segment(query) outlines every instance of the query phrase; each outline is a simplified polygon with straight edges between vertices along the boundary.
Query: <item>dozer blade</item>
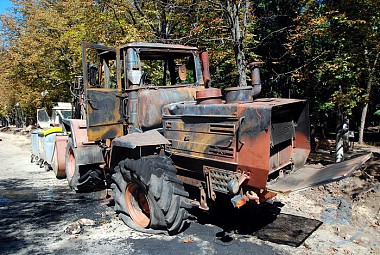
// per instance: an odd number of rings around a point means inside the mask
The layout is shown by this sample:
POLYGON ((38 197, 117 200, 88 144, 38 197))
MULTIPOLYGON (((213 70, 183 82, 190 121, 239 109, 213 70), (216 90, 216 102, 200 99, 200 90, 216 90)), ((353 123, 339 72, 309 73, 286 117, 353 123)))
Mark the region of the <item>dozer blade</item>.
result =
POLYGON ((310 167, 303 167, 273 183, 267 185, 267 190, 277 193, 282 193, 284 194, 296 191, 298 191, 315 186, 317 186, 345 178, 349 176, 363 164, 372 157, 372 153, 349 160, 338 163, 332 164, 318 169, 310 167))

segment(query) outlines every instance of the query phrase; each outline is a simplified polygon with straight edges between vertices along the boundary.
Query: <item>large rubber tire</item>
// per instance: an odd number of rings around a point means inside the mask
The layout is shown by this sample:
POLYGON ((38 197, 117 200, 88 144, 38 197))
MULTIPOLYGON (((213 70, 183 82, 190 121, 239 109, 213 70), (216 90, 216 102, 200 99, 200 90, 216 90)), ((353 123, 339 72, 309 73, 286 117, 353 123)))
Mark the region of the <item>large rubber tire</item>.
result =
POLYGON ((89 192, 104 189, 104 175, 101 169, 96 169, 94 165, 82 166, 80 167, 76 162, 76 151, 71 140, 69 138, 66 148, 65 160, 66 164, 65 170, 66 174, 66 178, 68 182, 70 188, 78 193, 85 192, 89 192))
POLYGON ((115 210, 126 225, 136 230, 143 232, 156 234, 165 233, 172 235, 180 232, 183 228, 189 215, 187 210, 192 208, 192 206, 188 198, 188 193, 184 189, 182 181, 176 175, 176 170, 171 159, 165 156, 148 156, 137 160, 129 159, 121 161, 115 169, 115 173, 112 176, 113 183, 111 185, 115 202, 115 210))

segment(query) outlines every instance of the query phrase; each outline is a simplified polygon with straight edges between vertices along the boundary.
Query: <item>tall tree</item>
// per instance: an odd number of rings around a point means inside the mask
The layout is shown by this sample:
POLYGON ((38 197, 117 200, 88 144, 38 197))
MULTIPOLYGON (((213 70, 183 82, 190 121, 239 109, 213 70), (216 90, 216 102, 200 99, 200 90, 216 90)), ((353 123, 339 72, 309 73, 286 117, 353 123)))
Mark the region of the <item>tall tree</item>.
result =
POLYGON ((12 91, 15 98, 1 103, 8 106, 2 107, 4 115, 11 110, 16 102, 34 116, 36 107, 41 107, 44 102, 50 106, 58 101, 69 101, 70 94, 67 87, 75 75, 81 74, 81 42, 86 41, 111 45, 125 43, 136 40, 138 33, 133 24, 129 22, 118 4, 122 1, 114 0, 110 1, 74 0, 60 1, 38 0, 14 0, 14 14, 0 16, 2 50, 0 65, 2 70, 8 70, 0 76, 0 92, 4 94, 9 87, 12 91))
MULTIPOLYGON (((296 20, 297 24, 293 30, 290 39, 289 49, 292 55, 303 60, 300 65, 291 72, 300 85, 304 84, 305 92, 309 92, 308 96, 314 105, 314 110, 321 113, 320 117, 328 111, 341 111, 346 116, 352 114, 354 108, 363 107, 361 130, 363 130, 369 99, 374 81, 378 75, 379 39, 378 29, 379 25, 379 3, 365 0, 359 1, 336 1, 330 0, 319 1, 309 0, 303 2, 304 7, 296 20)), ((340 118, 334 118, 340 122, 336 127, 337 137, 337 145, 339 145, 338 137, 343 137, 339 134, 342 130, 340 118)), ((342 150, 337 147, 337 152, 342 150)), ((361 134, 359 141, 363 139, 361 134)), ((337 158, 341 157, 337 153, 337 158)))
POLYGON ((231 37, 231 42, 234 54, 237 69, 238 77, 238 86, 247 86, 246 73, 246 58, 244 48, 245 39, 249 20, 248 20, 251 13, 250 10, 250 1, 246 0, 225 0, 223 1, 208 1, 211 5, 216 7, 219 10, 221 10, 222 16, 229 29, 231 37))

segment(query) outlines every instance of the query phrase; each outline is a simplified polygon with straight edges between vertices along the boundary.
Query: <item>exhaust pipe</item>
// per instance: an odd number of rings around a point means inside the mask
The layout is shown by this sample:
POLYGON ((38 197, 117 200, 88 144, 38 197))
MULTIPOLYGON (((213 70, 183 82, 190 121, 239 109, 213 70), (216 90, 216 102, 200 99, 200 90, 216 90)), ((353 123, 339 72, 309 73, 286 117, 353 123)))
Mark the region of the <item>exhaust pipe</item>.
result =
POLYGON ((260 67, 262 67, 264 63, 265 62, 253 62, 248 65, 248 67, 251 71, 251 86, 241 87, 234 87, 226 88, 225 91, 226 95, 225 97, 226 103, 248 103, 253 102, 253 99, 257 97, 260 93, 261 92, 261 88, 260 67))
POLYGON ((261 82, 260 71, 260 67, 262 67, 264 63, 265 62, 253 62, 248 65, 251 71, 251 86, 253 87, 252 90, 252 95, 254 98, 260 94, 261 90, 261 82))
POLYGON ((207 51, 201 53, 201 59, 203 67, 203 75, 204 83, 206 88, 210 88, 211 86, 211 78, 209 68, 209 56, 207 51))

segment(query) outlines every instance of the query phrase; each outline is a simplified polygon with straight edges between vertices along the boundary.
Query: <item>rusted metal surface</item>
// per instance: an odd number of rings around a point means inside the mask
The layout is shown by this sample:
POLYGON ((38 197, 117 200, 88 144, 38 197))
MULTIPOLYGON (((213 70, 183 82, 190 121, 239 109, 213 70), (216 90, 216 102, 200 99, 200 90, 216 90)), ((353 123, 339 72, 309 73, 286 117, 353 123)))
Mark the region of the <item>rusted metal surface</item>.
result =
POLYGON ((141 227, 145 228, 149 225, 150 221, 150 207, 148 201, 147 195, 146 195, 144 190, 137 183, 133 183, 128 184, 125 191, 125 200, 128 212, 135 223, 141 227))
POLYGON ((251 70, 251 84, 253 88, 252 93, 253 97, 255 97, 259 95, 261 91, 261 83, 260 70, 259 68, 263 66, 264 62, 253 62, 248 65, 248 66, 251 70))
POLYGON ((57 178, 65 178, 66 175, 65 170, 65 161, 66 145, 68 140, 68 136, 66 135, 57 135, 55 138, 55 142, 52 160, 51 166, 57 178))
POLYGON ((67 129, 71 131, 71 138, 73 142, 73 146, 75 150, 75 159, 77 165, 84 165, 91 164, 104 163, 104 160, 102 150, 98 145, 94 143, 89 141, 87 134, 87 129, 86 120, 70 119, 72 120, 66 120, 65 124, 69 126, 67 129))
POLYGON ((250 63, 252 86, 225 89, 227 104, 223 104, 220 89, 210 88, 211 80, 207 53, 198 54, 197 48, 179 45, 140 43, 131 43, 118 48, 111 48, 85 44, 83 49, 93 48, 99 53, 100 63, 97 67, 100 75, 104 68, 106 85, 100 88, 89 85, 86 54, 83 59, 86 93, 87 124, 88 136, 82 136, 82 129, 73 125, 75 145, 79 153, 83 152, 83 157, 91 157, 91 162, 95 162, 101 154, 101 148, 88 143, 95 140, 97 144, 111 145, 103 142, 112 140, 112 148, 119 148, 109 154, 113 157, 118 154, 117 160, 137 147, 151 149, 150 145, 165 145, 165 152, 170 155, 177 167, 179 177, 185 182, 200 189, 199 208, 208 209, 207 199, 215 200, 217 191, 235 196, 236 204, 240 206, 243 201, 253 200, 259 202, 274 195, 266 190, 268 175, 285 167, 296 169, 303 166, 310 151, 308 107, 307 102, 303 100, 270 98, 253 100, 261 92, 261 84, 259 68, 264 63, 258 62, 250 63), (147 78, 148 72, 145 68, 151 60, 162 60, 163 76, 156 79, 147 78), (110 66, 105 66, 109 60, 116 61, 117 86, 111 86, 110 66), (139 133, 163 127, 164 137, 158 131, 139 133), (192 73, 191 79, 185 80, 192 73))
POLYGON ((155 89, 139 89, 137 99, 136 101, 131 100, 128 104, 132 104, 128 107, 132 113, 135 108, 137 110, 136 115, 134 119, 135 123, 131 123, 135 127, 145 130, 150 129, 157 128, 162 126, 162 109, 165 105, 176 102, 189 101, 195 101, 195 95, 197 90, 202 90, 204 87, 171 87, 169 86, 165 88, 155 89), (131 105, 134 103, 137 105, 131 105))
MULTIPOLYGON (((310 151, 308 119, 303 118, 307 113, 307 104, 305 100, 282 99, 269 99, 256 102, 241 104, 209 104, 205 105, 187 104, 181 104, 171 105, 164 108, 164 125, 165 135, 172 144, 168 150, 173 154, 196 159, 204 159, 227 164, 232 166, 233 171, 247 172, 252 176, 247 183, 250 187, 265 189, 266 184, 269 173, 278 170, 281 166, 292 164, 303 165, 310 151)), ((217 186, 213 184, 214 189, 217 186)))
POLYGON ((82 57, 83 79, 85 90, 85 99, 87 112, 86 116, 88 129, 88 138, 92 141, 96 141, 109 138, 112 138, 123 135, 123 129, 121 113, 121 106, 120 101, 116 96, 121 90, 120 52, 119 49, 112 48, 101 45, 82 43, 82 57), (95 66, 98 70, 98 77, 91 81, 88 79, 89 75, 88 71, 87 56, 89 48, 98 52, 98 61, 95 66), (110 74, 108 65, 109 61, 115 61, 116 67, 115 73, 110 74), (112 88, 111 81, 113 75, 115 75, 116 82, 115 84, 116 88, 112 88))
POLYGON ((101 89, 87 89, 87 114, 88 138, 92 141, 102 140, 108 138, 112 138, 124 135, 123 134, 123 129, 122 120, 120 112, 120 106, 121 108, 120 99, 116 96, 119 92, 119 90, 111 90, 105 91, 101 89))
POLYGON ((131 43, 118 47, 122 49, 126 48, 130 48, 149 49, 162 50, 166 51, 171 50, 177 50, 194 51, 198 50, 196 47, 180 45, 178 44, 174 44, 154 43, 150 43, 139 42, 135 43, 131 43))
POLYGON ((201 58, 203 66, 203 78, 206 89, 207 88, 211 87, 211 76, 209 70, 209 57, 208 52, 202 52, 201 54, 201 58))
POLYGON ((253 101, 253 96, 252 91, 253 87, 251 86, 247 86, 243 87, 234 87, 226 88, 225 91, 225 97, 226 103, 248 103, 253 101))
POLYGON ((207 199, 205 189, 204 190, 203 186, 201 186, 199 187, 200 191, 200 204, 199 208, 206 211, 209 210, 208 204, 207 203, 207 199))
POLYGON ((128 135, 116 138, 112 141, 112 146, 126 147, 127 148, 133 149, 139 146, 142 147, 142 146, 161 145, 165 145, 170 144, 170 142, 156 130, 152 130, 142 133, 136 133, 128 134, 128 135))
POLYGON ((220 89, 218 88, 208 88, 206 89, 197 91, 196 94, 196 98, 197 104, 221 104, 222 102, 222 94, 220 89))
POLYGON ((316 186, 330 182, 339 180, 349 176, 363 164, 372 157, 372 153, 353 159, 330 165, 326 166, 322 168, 304 167, 299 169, 295 172, 267 186, 268 190, 279 193, 287 193, 291 192, 298 191, 311 187, 316 186))

